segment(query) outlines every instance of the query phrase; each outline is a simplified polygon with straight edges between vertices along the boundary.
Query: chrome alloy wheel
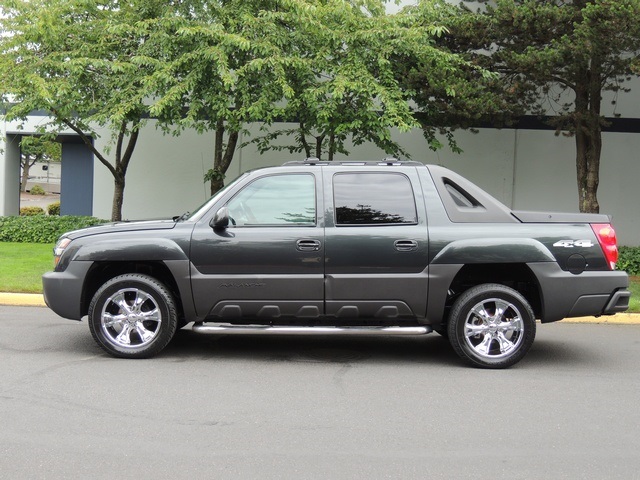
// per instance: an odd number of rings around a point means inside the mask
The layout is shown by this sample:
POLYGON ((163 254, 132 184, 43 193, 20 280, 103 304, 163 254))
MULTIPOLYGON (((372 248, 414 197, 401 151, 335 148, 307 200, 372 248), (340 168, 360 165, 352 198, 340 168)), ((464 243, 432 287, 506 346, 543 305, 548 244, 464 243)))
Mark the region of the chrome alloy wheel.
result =
POLYGON ((152 342, 160 330, 162 319, 162 313, 156 300, 149 294, 137 288, 130 287, 118 290, 105 301, 100 316, 101 328, 106 338, 116 346, 124 348, 137 348, 145 346, 152 342))
POLYGON ((466 343, 478 356, 490 359, 499 359, 508 356, 517 349, 523 341, 524 325, 520 311, 514 304, 499 298, 489 298, 477 303, 469 312, 464 323, 464 338, 466 343))

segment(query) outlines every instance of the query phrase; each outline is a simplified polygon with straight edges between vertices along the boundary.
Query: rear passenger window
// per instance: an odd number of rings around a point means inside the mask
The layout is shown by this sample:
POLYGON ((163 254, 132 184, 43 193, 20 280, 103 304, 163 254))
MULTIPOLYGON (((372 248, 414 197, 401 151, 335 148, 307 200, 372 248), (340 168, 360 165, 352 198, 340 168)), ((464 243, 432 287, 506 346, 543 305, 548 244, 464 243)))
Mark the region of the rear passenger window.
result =
POLYGON ((414 196, 410 181, 405 175, 398 173, 343 173, 335 175, 333 179, 334 189, 334 200, 336 225, 409 224, 417 224, 417 216, 414 196))

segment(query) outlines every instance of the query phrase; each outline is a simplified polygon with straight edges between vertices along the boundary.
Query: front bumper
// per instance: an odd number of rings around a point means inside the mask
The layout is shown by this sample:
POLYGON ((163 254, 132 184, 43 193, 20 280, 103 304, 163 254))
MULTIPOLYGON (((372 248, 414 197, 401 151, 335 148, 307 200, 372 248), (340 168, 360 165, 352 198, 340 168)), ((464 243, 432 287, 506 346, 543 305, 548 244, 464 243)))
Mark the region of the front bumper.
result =
POLYGON ((45 302, 50 309, 60 316, 69 319, 78 320, 82 320, 82 294, 86 275, 93 262, 80 262, 76 261, 70 263, 66 270, 61 272, 47 272, 42 276, 44 298, 45 302))

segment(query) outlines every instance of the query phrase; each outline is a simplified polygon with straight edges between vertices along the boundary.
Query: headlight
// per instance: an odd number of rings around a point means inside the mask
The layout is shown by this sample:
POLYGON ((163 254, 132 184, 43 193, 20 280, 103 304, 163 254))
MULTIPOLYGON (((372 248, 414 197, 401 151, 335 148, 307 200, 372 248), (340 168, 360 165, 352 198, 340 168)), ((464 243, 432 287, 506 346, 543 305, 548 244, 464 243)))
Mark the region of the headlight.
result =
POLYGON ((71 239, 65 237, 61 237, 58 241, 53 250, 54 254, 54 267, 55 269, 58 265, 61 257, 67 247, 71 243, 71 239))

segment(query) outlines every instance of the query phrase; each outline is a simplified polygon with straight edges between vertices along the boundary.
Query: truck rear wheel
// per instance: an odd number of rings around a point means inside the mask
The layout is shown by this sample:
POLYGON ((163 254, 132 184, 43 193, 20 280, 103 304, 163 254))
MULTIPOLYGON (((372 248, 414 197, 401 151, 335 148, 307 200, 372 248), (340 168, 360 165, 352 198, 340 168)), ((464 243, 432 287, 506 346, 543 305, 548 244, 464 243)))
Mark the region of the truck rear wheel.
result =
POLYGON ((473 366, 485 368, 505 368, 515 364, 525 356, 534 341, 536 330, 534 313, 526 299, 518 291, 499 284, 484 284, 473 287, 462 294, 455 302, 450 313, 448 329, 450 343, 458 355, 473 366))
POLYGON ((112 356, 124 358, 147 358, 157 354, 167 345, 174 336, 178 324, 175 302, 169 290, 153 277, 137 274, 125 274, 113 278, 100 287, 94 296, 89 307, 89 326, 93 337, 100 346, 112 356))

